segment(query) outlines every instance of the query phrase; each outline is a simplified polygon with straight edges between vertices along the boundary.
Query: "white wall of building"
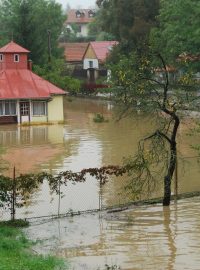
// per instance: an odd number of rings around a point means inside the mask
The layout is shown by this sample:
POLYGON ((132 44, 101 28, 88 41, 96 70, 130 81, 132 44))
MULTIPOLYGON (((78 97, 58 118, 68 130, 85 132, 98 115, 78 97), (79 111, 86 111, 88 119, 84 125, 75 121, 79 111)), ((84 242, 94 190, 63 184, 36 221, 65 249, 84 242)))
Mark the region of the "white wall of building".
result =
POLYGON ((85 60, 84 58, 83 65, 83 69, 87 69, 91 68, 98 69, 99 67, 99 63, 97 59, 92 59, 86 58, 85 60), (90 64, 92 61, 92 67, 90 64))
POLYGON ((88 25, 89 24, 82 24, 81 27, 81 32, 77 34, 80 36, 87 37, 88 35, 88 30, 89 32, 88 25))
MULTIPOLYGON (((77 37, 84 36, 82 37, 87 37, 88 35, 89 30, 88 25, 89 24, 78 24, 78 25, 81 29, 81 31, 77 33, 77 37)), ((70 24, 67 24, 66 27, 68 29, 72 32, 73 32, 73 30, 70 24)))

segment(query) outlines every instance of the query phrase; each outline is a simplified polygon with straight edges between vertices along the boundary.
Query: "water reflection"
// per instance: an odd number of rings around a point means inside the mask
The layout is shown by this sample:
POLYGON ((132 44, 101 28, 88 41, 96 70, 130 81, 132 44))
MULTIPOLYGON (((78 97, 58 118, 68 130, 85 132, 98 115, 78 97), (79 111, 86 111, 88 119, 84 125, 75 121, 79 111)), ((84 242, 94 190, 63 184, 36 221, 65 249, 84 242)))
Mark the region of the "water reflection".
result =
MULTIPOLYGON (((70 258, 72 269, 96 269, 105 265, 120 265, 122 269, 169 270, 185 269, 200 270, 199 252, 200 248, 200 210, 199 198, 179 202, 175 205, 165 209, 161 206, 148 207, 144 206, 120 213, 105 214, 100 219, 98 215, 88 215, 70 218, 30 227, 27 232, 31 238, 45 240, 38 245, 38 252, 51 252, 64 258, 70 258)), ((136 113, 131 119, 127 119, 117 122, 112 117, 112 107, 108 102, 83 99, 78 99, 71 102, 65 102, 65 115, 66 123, 62 125, 52 125, 19 127, 15 125, 0 126, 1 157, 10 164, 6 174, 11 174, 14 165, 18 173, 44 170, 54 173, 64 170, 78 171, 83 168, 94 167, 110 164, 121 164, 123 156, 134 154, 137 149, 137 143, 140 138, 154 129, 154 121, 143 115, 136 113), (96 112, 101 112, 109 119, 108 123, 97 124, 93 122, 93 117, 96 112)), ((65 212, 71 209, 80 210, 98 208, 99 202, 99 187, 95 180, 90 177, 85 184, 69 185, 64 190, 65 196, 61 201, 61 212, 65 212)), ((40 216, 50 214, 57 214, 58 204, 58 198, 50 193, 46 181, 35 194, 27 206, 17 211, 18 217, 25 217, 40 216)), ((199 191, 200 187, 199 180, 199 165, 195 159, 188 159, 183 163, 179 158, 179 192, 199 191)), ((127 179, 121 178, 116 179, 112 178, 102 189, 103 203, 108 206, 128 201, 131 197, 123 189, 127 179)), ((182 125, 179 134, 179 153, 187 157, 195 155, 189 145, 199 143, 199 137, 187 137, 188 127, 187 123, 182 125)), ((158 196, 157 190, 154 195, 158 196)))
POLYGON ((71 264, 70 269, 87 269, 85 270, 104 269, 104 264, 121 266, 121 269, 160 270, 180 270, 184 269, 193 270, 198 270, 200 266, 199 250, 200 246, 199 227, 200 229, 200 204, 199 197, 195 198, 179 201, 177 205, 173 204, 169 207, 163 209, 162 205, 150 206, 141 206, 131 210, 115 213, 104 213, 100 219, 98 214, 67 218, 45 224, 30 227, 26 231, 31 238, 42 240, 36 247, 36 250, 45 254, 50 252, 56 255, 69 260, 71 264))
MULTIPOLYGON (((111 164, 121 164, 123 157, 133 155, 137 150, 137 144, 139 139, 147 134, 151 133, 155 126, 155 120, 137 111, 132 117, 117 121, 113 114, 114 108, 112 103, 106 101, 83 99, 76 99, 69 103, 66 98, 64 111, 66 122, 64 125, 21 126, 14 125, 0 126, 1 157, 9 165, 6 174, 12 176, 14 165, 17 173, 36 172, 43 170, 50 172, 54 174, 64 170, 72 170, 76 172, 84 168, 95 167, 111 164), (106 123, 98 124, 93 121, 94 114, 99 112, 104 114, 105 118, 110 120, 106 123)), ((99 188, 94 178, 88 178, 87 183, 74 186, 70 184, 64 191, 66 197, 61 201, 62 213, 70 209, 79 210, 85 209, 98 208, 99 202, 98 203, 99 188)), ((179 158, 179 170, 178 174, 179 188, 179 192, 200 191, 199 176, 199 165, 195 159, 188 159, 183 161, 179 158)), ((133 199, 130 191, 124 189, 127 183, 127 178, 113 178, 103 187, 102 194, 102 201, 104 206, 108 206, 128 202, 133 199)), ((39 215, 57 213, 57 197, 51 195, 45 183, 34 197, 32 206, 24 212, 33 215, 39 215)), ((190 146, 193 143, 198 144, 199 137, 190 137, 186 135, 189 129, 187 121, 180 129, 179 136, 179 153, 187 157, 194 156, 194 152, 190 146)), ((151 196, 154 197, 162 196, 162 177, 160 177, 157 189, 151 196)))
POLYGON ((12 168, 15 166, 18 173, 24 173, 36 171, 40 170, 44 162, 50 162, 62 156, 67 153, 63 147, 67 145, 68 155, 70 155, 70 142, 66 143, 65 139, 63 135, 63 126, 33 126, 21 127, 15 125, 5 126, 0 126, 0 142, 3 148, 3 152, 2 159, 9 163, 10 170, 8 170, 7 174, 12 174, 12 168))
POLYGON ((168 248, 169 250, 169 257, 168 264, 166 269, 170 270, 174 270, 174 268, 176 257, 177 248, 176 247, 176 229, 172 230, 172 228, 170 227, 176 226, 177 222, 177 205, 176 203, 174 207, 175 209, 174 213, 175 217, 174 223, 173 220, 171 218, 171 211, 169 207, 163 207, 163 214, 164 218, 163 223, 164 227, 164 231, 166 235, 168 248))

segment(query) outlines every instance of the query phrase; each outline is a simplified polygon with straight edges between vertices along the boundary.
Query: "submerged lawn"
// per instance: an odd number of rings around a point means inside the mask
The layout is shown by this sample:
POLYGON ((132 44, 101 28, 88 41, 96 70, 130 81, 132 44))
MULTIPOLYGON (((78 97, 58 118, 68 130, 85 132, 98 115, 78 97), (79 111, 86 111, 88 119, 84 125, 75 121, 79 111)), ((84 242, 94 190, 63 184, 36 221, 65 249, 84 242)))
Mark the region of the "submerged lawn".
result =
POLYGON ((4 226, 0 226, 0 270, 42 270, 67 269, 67 268, 62 261, 57 259, 53 257, 46 257, 35 255, 31 253, 31 242, 25 238, 22 232, 18 229, 4 226))

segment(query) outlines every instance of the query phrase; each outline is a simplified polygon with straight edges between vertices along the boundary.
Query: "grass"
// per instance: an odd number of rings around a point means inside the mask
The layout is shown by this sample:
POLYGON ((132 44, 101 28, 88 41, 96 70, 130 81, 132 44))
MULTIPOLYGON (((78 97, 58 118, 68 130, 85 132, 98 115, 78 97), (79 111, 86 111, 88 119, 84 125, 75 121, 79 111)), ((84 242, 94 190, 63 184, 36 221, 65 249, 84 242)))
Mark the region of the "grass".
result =
POLYGON ((14 219, 16 220, 1 221, 0 223, 0 227, 8 227, 6 226, 17 228, 17 227, 21 228, 23 227, 27 227, 29 226, 29 222, 27 220, 19 219, 14 219))
POLYGON ((15 228, 3 225, 0 225, 0 270, 34 270, 38 269, 39 270, 51 270, 68 269, 65 267, 64 269, 64 263, 60 260, 53 257, 47 256, 47 257, 36 255, 31 252, 31 248, 32 244, 23 234, 20 229, 15 228))

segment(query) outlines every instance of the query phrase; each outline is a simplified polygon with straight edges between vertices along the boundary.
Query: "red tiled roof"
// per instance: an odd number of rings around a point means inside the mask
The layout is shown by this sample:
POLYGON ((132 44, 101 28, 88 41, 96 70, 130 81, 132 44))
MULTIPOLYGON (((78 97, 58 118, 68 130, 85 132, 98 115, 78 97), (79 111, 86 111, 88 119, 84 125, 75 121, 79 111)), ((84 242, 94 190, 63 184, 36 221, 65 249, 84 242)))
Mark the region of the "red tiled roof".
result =
POLYGON ((2 70, 0 73, 0 99, 33 99, 50 98, 52 94, 53 95, 62 95, 66 93, 64 91, 52 84, 35 74, 32 71, 23 69, 9 69, 7 70, 2 70))
POLYGON ((64 53, 66 61, 71 62, 81 62, 84 54, 88 45, 88 43, 62 43, 61 42, 60 47, 64 47, 64 53))
POLYGON ((94 12, 93 10, 89 9, 71 9, 68 11, 66 23, 89 23, 93 21, 94 17, 89 17, 89 11, 93 11, 94 12), (84 15, 80 17, 76 17, 76 13, 78 11, 80 12, 84 15))
POLYGON ((16 42, 11 41, 11 42, 7 44, 3 47, 0 48, 0 53, 29 53, 30 51, 22 47, 15 43, 16 42))
POLYGON ((102 41, 96 42, 97 41, 93 42, 90 42, 91 45, 95 53, 97 58, 100 62, 104 62, 108 56, 113 47, 117 45, 119 43, 116 41, 102 41))

